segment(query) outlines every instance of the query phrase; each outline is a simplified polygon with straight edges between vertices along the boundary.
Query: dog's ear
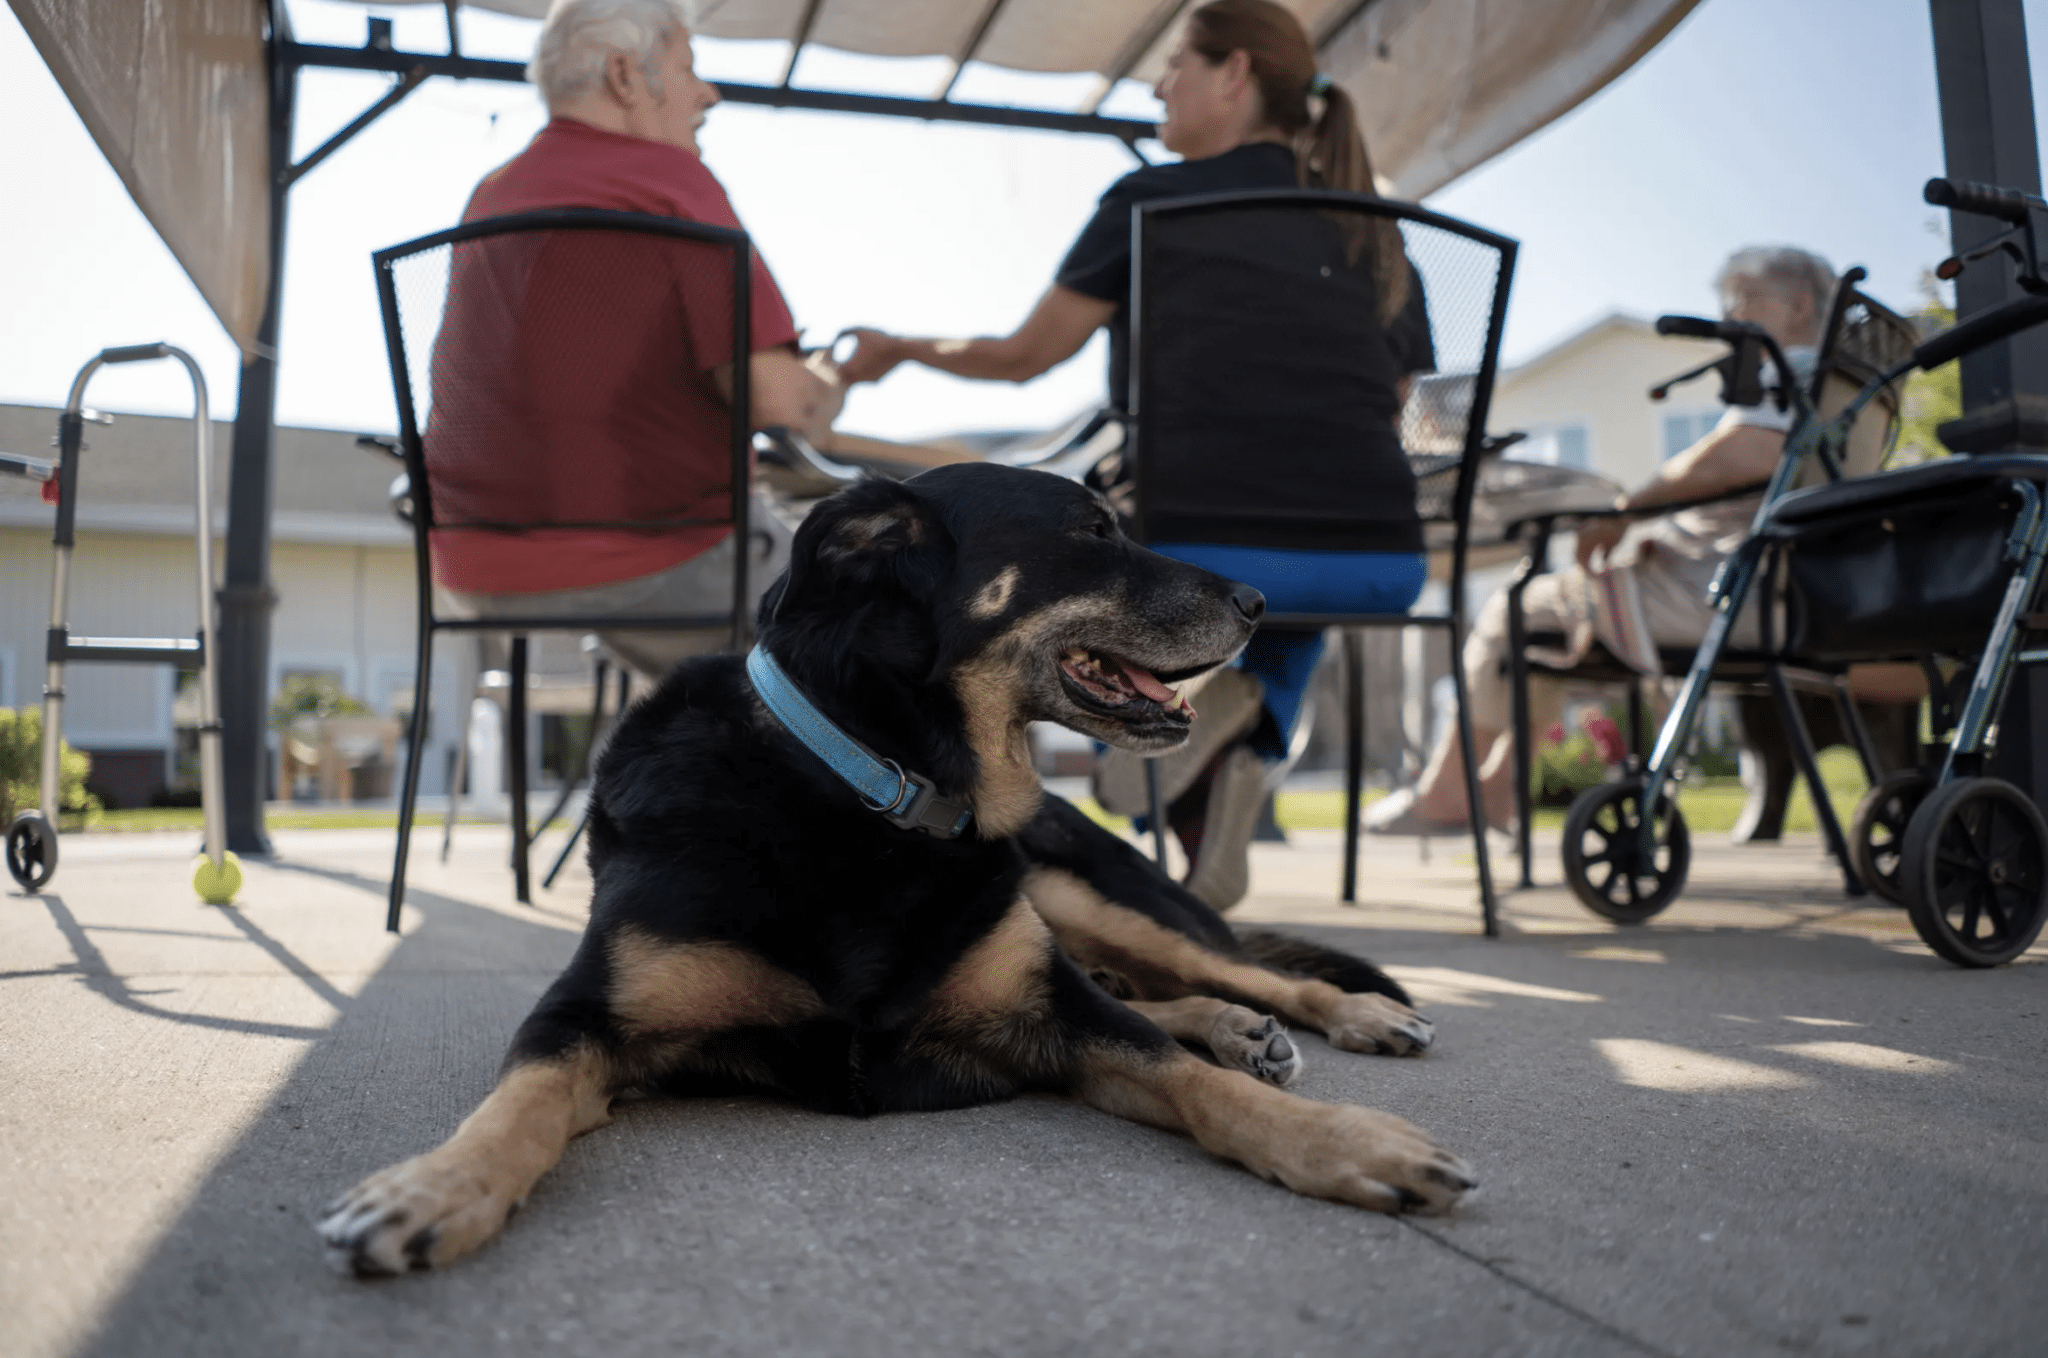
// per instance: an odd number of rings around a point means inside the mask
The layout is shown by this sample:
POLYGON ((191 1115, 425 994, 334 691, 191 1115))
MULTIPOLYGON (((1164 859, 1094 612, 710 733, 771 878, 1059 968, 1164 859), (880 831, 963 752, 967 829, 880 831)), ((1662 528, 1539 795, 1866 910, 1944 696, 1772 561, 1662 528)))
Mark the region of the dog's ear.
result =
POLYGON ((922 603, 933 600, 953 561, 954 543, 933 504, 901 483, 878 479, 861 482, 817 504, 795 533, 788 572, 762 600, 762 621, 789 617, 793 611, 827 604, 844 592, 894 589, 922 603))

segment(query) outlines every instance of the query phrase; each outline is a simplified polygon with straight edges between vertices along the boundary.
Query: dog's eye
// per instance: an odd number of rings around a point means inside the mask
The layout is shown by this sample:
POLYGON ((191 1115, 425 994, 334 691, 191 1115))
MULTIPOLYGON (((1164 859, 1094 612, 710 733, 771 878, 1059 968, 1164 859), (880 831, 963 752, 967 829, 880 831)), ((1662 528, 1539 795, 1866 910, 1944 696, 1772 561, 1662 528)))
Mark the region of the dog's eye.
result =
POLYGON ((1085 529, 1088 534, 1099 539, 1109 539, 1115 535, 1115 525, 1107 520, 1098 519, 1088 524, 1085 529))

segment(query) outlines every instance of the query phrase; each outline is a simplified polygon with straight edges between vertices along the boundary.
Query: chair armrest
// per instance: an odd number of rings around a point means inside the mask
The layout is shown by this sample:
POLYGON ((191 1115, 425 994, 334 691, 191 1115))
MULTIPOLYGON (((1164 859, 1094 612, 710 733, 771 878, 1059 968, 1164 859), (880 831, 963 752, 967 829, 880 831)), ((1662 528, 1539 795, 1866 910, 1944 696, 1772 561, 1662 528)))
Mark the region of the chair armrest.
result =
POLYGON ((49 460, 8 453, 0 452, 0 474, 14 475, 41 482, 49 482, 57 476, 57 464, 49 460))
POLYGON ((860 480, 864 473, 856 467, 835 461, 825 456, 800 432, 784 426, 770 426, 755 432, 751 441, 757 460, 795 472, 808 472, 842 484, 860 480))
POLYGON ((1001 459, 1010 465, 1041 470, 1072 480, 1081 480, 1107 457, 1121 450, 1125 445, 1127 434, 1125 422, 1118 412, 1105 406, 1096 412, 1048 452, 1026 458, 1001 459))
POLYGON ((1560 510, 1528 515, 1506 522, 1503 528, 1504 536, 1512 540, 1525 525, 1543 523, 1546 532, 1558 519, 1578 521, 1617 518, 1644 519, 1658 517, 1690 509, 1737 500, 1763 491, 1769 485, 1768 481, 1759 481, 1730 489, 1715 495, 1668 503, 1638 510, 1615 508, 1592 510, 1560 510))

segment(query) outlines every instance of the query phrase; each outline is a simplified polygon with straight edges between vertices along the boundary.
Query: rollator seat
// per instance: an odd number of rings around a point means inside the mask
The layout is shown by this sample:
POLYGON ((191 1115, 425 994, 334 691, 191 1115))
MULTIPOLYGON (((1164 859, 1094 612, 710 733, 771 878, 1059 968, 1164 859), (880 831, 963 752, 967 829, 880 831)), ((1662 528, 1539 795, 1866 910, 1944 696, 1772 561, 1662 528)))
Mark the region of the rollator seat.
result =
POLYGON ((1972 655, 1983 649, 2013 570, 2005 549, 2021 500, 2011 487, 2014 481, 2048 482, 2048 456, 1992 455, 1952 458, 1791 493, 1776 505, 1762 530, 1783 555, 1783 651, 1786 656, 1832 663, 1912 658, 1927 652, 1972 655))

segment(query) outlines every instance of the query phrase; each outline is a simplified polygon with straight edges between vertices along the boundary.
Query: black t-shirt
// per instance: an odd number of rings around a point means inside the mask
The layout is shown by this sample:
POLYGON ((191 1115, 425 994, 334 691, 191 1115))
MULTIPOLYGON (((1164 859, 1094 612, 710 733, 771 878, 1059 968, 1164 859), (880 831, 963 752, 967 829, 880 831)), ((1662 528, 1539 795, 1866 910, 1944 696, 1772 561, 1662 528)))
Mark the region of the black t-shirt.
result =
MULTIPOLYGON (((1162 484, 1147 485, 1148 533, 1154 540, 1190 540, 1323 550, 1410 551, 1422 548, 1413 477, 1396 433, 1398 378, 1435 366, 1421 278, 1411 267, 1409 298, 1390 327, 1378 321, 1378 290, 1369 269, 1332 219, 1293 210, 1172 220, 1153 236, 1147 287, 1154 324, 1146 428, 1162 484)), ((1132 204, 1142 201, 1226 192, 1297 187, 1294 152, 1277 143, 1251 143, 1203 160, 1144 167, 1113 184, 1059 269, 1059 284, 1118 306, 1111 321, 1110 400, 1121 408, 1128 400, 1132 204)))

